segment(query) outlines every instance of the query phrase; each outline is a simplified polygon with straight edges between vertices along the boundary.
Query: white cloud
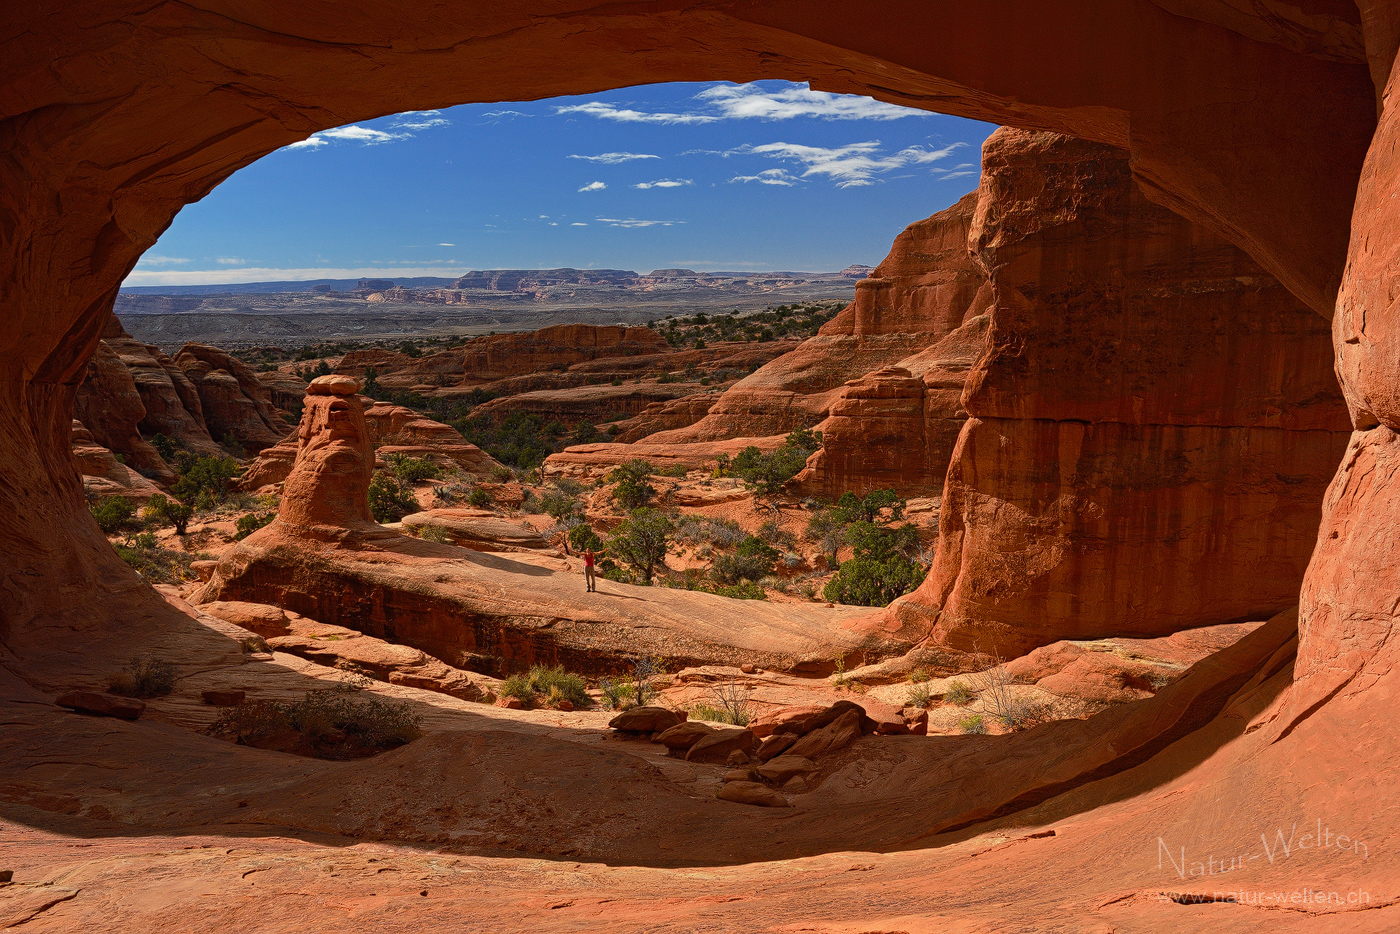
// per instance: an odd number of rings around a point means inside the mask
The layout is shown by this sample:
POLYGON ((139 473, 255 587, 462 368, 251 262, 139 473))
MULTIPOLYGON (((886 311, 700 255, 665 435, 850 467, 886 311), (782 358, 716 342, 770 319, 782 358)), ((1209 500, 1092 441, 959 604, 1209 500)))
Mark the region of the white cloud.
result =
POLYGON ((637 189, 666 188, 682 187, 693 184, 692 180, 686 179, 662 179, 658 181, 638 183, 632 186, 637 189))
POLYGON ((440 111, 436 110, 407 112, 397 115, 394 127, 412 130, 421 130, 450 125, 450 121, 440 116, 440 111))
POLYGON ((791 175, 787 170, 778 168, 761 171, 756 175, 736 176, 730 179, 730 183, 737 182, 757 182, 768 185, 777 186, 794 186, 799 181, 796 177, 791 175))
POLYGON ((532 116, 527 113, 514 110, 501 110, 499 111, 486 112, 483 116, 490 117, 514 116, 525 117, 532 116))
POLYGON ((800 163, 807 167, 800 177, 826 176, 842 188, 873 184, 874 176, 905 166, 930 164, 946 157, 966 144, 960 141, 935 151, 912 145, 891 155, 881 155, 879 140, 854 143, 835 148, 828 148, 781 142, 747 147, 748 152, 800 163))
POLYGON ((413 277, 424 276, 457 277, 469 270, 465 266, 427 266, 387 269, 381 266, 349 268, 281 268, 251 267, 204 270, 134 270, 124 282, 125 286, 200 285, 234 284, 267 281, 300 281, 325 278, 413 277))
POLYGON ((440 247, 453 247, 456 245, 453 243, 445 242, 441 242, 437 244, 440 247))
POLYGON ((652 154, 639 154, 628 152, 611 152, 595 155, 587 155, 571 154, 567 158, 576 159, 605 164, 618 164, 633 160, 650 159, 659 159, 660 156, 652 154))
POLYGON ((582 104, 554 108, 557 114, 579 113, 618 122, 649 123, 671 125, 715 123, 720 117, 711 115, 697 114, 651 113, 618 107, 612 104, 599 101, 593 101, 582 104))
POLYGON ((607 185, 601 181, 594 181, 578 189, 579 192, 597 191, 606 189, 607 185))
POLYGON ((161 266, 175 264, 183 264, 191 261, 187 258, 181 258, 158 255, 146 254, 141 257, 138 265, 153 266, 161 266))
POLYGON ((942 175, 939 180, 947 180, 964 177, 968 177, 976 175, 976 172, 968 170, 952 172, 942 175))
POLYGON ((363 145, 376 145, 414 137, 416 131, 449 125, 450 121, 437 116, 438 111, 405 112, 397 116, 391 127, 396 133, 352 124, 320 131, 304 140, 290 144, 284 149, 314 150, 328 145, 332 142, 357 142, 363 145))
POLYGON ((588 226, 588 224, 584 222, 574 222, 569 226, 576 226, 580 227, 584 226, 588 226))
POLYGON ((644 220, 632 218, 624 219, 616 219, 599 217, 595 219, 601 223, 605 223, 611 226, 629 228, 640 228, 654 226, 670 226, 684 223, 683 221, 661 220, 644 220))
POLYGON ((926 116, 928 112, 877 101, 869 97, 814 91, 804 85, 794 84, 780 90, 767 90, 755 84, 734 85, 722 84, 706 89, 695 96, 721 112, 724 117, 732 119, 750 118, 780 120, 803 116, 831 119, 862 119, 889 120, 915 116, 926 116))
POLYGON ((804 84, 790 84, 773 90, 755 84, 718 84, 701 91, 696 98, 706 110, 681 113, 641 111, 602 101, 592 101, 581 104, 554 108, 557 114, 582 114, 618 122, 645 123, 669 125, 706 124, 728 119, 784 120, 802 116, 834 120, 889 120, 929 115, 926 111, 881 102, 869 97, 814 91, 804 84))
POLYGON ((228 265, 240 265, 246 262, 245 260, 235 257, 221 257, 216 260, 219 264, 228 265))

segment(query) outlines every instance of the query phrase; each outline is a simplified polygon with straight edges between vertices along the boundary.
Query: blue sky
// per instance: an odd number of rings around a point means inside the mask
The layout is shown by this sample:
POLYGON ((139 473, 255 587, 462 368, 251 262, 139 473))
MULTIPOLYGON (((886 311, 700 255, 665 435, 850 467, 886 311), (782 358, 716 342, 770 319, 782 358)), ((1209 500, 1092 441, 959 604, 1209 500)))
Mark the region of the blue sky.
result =
POLYGON ((636 269, 688 267, 700 270, 836 270, 852 263, 878 264, 901 228, 950 204, 977 184, 981 144, 994 126, 771 80, 754 84, 665 84, 535 102, 460 106, 438 111, 406 113, 330 130, 270 154, 227 180, 200 203, 187 206, 127 280, 126 285, 197 284, 285 279, 457 275, 469 269, 580 267, 636 269))

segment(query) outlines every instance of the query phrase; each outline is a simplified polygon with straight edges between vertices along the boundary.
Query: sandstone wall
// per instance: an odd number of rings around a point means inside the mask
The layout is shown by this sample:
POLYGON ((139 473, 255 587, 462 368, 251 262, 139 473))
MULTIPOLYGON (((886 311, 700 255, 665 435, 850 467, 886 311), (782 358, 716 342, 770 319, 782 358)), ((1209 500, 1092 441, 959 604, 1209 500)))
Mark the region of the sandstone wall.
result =
POLYGON ((240 360, 217 348, 197 343, 186 343, 178 353, 174 361, 196 388, 207 429, 216 441, 236 444, 252 454, 275 444, 291 429, 272 404, 271 397, 252 369, 240 360))
POLYGON ((1051 134, 1001 129, 984 146, 982 189, 970 242, 994 286, 989 344, 967 381, 963 402, 972 418, 963 426, 946 482, 937 555, 924 586, 894 610, 905 626, 933 626, 933 640, 962 648, 995 648, 1010 657, 1058 638, 1164 634, 1203 623, 1266 618, 1293 604, 1315 539, 1320 496, 1346 443, 1350 424, 1332 371, 1326 324, 1240 250, 1143 198, 1121 150, 1051 134))

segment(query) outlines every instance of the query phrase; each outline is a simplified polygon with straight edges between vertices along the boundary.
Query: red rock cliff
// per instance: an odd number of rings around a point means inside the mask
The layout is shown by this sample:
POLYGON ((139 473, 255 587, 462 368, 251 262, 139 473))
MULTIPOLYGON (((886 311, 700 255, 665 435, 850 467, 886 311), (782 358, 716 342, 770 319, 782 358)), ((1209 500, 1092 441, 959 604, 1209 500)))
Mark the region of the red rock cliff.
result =
POLYGON ((924 586, 894 611, 907 626, 933 626, 933 639, 961 648, 996 648, 1008 657, 1061 638, 1166 634, 1192 625, 1268 617, 1293 603, 1316 537, 1319 499, 1345 445, 1349 425, 1332 369, 1326 322, 1302 305, 1242 251, 1143 198, 1121 150, 1056 135, 1001 129, 984 146, 984 178, 970 243, 994 285, 988 348, 969 377, 963 401, 972 418, 963 426, 946 482, 937 556, 924 586))

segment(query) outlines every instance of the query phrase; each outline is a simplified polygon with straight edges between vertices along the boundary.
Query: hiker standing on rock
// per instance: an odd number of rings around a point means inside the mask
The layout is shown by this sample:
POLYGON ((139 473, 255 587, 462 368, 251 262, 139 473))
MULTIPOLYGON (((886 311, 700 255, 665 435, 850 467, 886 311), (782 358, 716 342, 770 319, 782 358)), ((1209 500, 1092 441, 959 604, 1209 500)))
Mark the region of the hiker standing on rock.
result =
POLYGON ((595 556, 593 550, 589 550, 584 553, 586 585, 588 592, 596 592, 595 563, 595 556))

